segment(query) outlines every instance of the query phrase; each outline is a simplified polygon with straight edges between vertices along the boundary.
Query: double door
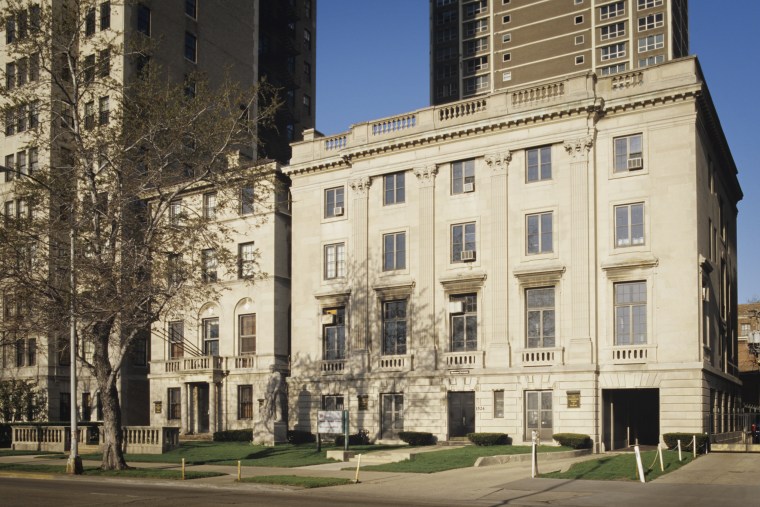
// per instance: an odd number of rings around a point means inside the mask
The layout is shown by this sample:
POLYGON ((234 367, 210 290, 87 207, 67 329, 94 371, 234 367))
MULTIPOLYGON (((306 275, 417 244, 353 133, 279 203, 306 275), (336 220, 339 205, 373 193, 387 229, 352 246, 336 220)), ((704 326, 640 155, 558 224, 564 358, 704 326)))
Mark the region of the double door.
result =
POLYGON ((470 433, 475 432, 475 392, 448 392, 448 416, 449 438, 463 437, 470 433))

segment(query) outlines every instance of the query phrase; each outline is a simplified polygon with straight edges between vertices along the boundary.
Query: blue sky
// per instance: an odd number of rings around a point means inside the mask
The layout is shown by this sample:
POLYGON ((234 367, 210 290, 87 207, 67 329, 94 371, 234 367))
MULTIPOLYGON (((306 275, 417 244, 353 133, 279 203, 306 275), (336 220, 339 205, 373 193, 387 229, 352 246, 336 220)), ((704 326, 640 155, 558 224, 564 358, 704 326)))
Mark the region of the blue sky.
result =
MULTIPOLYGON (((318 130, 326 134, 345 131, 352 124, 429 106, 429 23, 428 0, 318 0, 316 117, 318 130)), ((745 199, 739 205, 739 303, 760 296, 760 175, 756 156, 751 156, 751 145, 760 141, 757 125, 760 114, 757 86, 760 81, 760 44, 755 34, 760 16, 760 0, 690 0, 690 50, 698 56, 737 166, 745 199)))

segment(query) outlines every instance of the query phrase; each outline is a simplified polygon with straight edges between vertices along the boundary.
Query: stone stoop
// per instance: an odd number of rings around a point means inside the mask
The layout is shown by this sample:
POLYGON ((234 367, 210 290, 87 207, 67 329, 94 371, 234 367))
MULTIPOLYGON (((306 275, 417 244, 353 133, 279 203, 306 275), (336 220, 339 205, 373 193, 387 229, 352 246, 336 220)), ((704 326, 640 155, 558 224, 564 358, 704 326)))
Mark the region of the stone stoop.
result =
POLYGON ((439 441, 435 444, 438 446, 460 447, 464 446, 473 445, 468 439, 464 438, 454 438, 444 441, 439 441))

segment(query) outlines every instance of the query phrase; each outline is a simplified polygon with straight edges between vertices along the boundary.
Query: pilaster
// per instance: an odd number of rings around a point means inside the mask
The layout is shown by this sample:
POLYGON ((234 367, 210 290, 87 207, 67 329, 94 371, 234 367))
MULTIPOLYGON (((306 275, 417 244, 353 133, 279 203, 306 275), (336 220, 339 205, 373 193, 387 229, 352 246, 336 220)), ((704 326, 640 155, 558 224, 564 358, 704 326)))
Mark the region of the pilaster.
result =
POLYGON ((366 371, 367 362, 366 356, 369 345, 369 285, 368 274, 369 270, 368 261, 368 203, 369 191, 372 181, 370 177, 366 176, 349 180, 352 198, 350 214, 351 224, 351 238, 347 269, 351 288, 351 292, 348 315, 350 330, 348 349, 350 356, 350 368, 356 371, 366 371))
POLYGON ((436 366, 436 330, 435 291, 435 179, 438 171, 438 167, 434 164, 413 169, 418 182, 419 192, 419 239, 419 278, 417 286, 414 310, 413 342, 412 346, 415 353, 415 368, 423 370, 434 370, 436 366))

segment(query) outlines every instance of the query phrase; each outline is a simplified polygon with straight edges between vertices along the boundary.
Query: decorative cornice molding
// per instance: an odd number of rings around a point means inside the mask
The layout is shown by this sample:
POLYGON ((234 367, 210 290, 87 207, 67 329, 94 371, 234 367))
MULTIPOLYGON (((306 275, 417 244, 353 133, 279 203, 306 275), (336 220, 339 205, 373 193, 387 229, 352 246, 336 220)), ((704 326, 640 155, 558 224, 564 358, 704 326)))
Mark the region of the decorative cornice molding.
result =
POLYGON ((512 159, 512 154, 510 150, 506 150, 506 151, 498 153, 487 154, 484 158, 487 165, 495 172, 506 172, 510 163, 512 159))
POLYGON ((413 172, 418 179, 421 186, 433 186, 435 182, 435 178, 438 172, 438 168, 436 164, 432 164, 422 167, 414 168, 413 172))
POLYGON ((573 159, 585 159, 594 144, 594 136, 586 136, 575 140, 564 142, 564 148, 573 159))
POLYGON ((365 196, 368 194, 369 188, 371 186, 372 180, 368 175, 363 177, 355 178, 349 181, 349 185, 354 193, 365 196))

